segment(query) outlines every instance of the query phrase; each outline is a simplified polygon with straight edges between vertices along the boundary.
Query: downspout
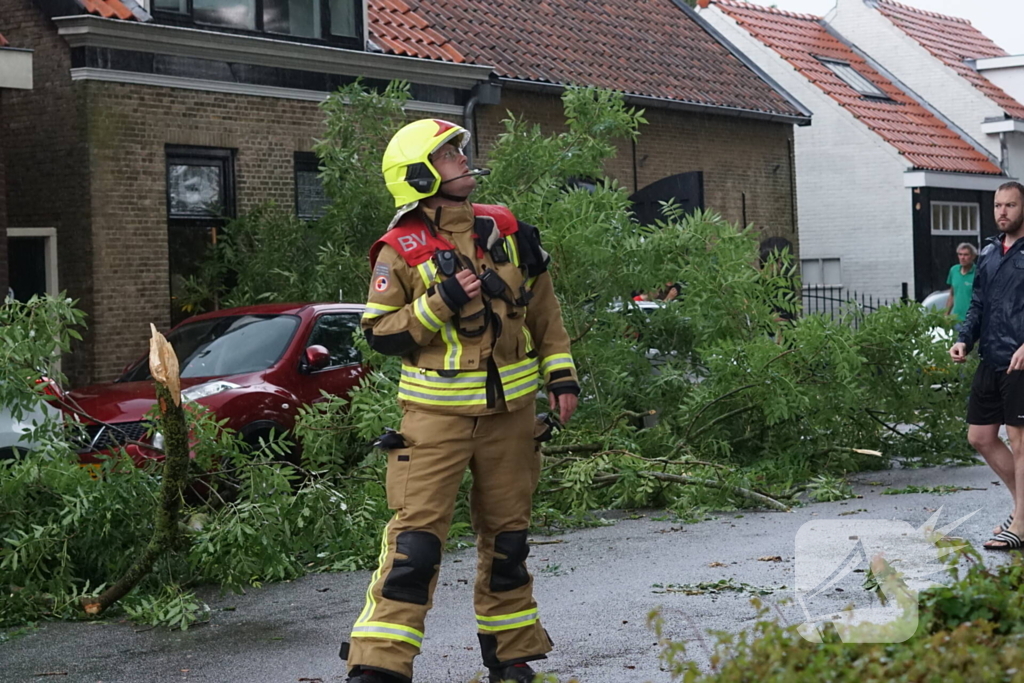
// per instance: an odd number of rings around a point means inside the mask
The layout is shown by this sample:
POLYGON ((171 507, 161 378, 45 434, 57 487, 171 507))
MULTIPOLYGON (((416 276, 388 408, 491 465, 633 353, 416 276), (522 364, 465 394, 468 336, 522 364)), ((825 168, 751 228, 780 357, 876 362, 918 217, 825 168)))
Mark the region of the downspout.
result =
POLYGON ((1009 151, 1005 132, 1001 132, 999 135, 1000 143, 1000 166, 1004 175, 1008 176, 1010 175, 1009 168, 1009 151))
POLYGON ((478 149, 479 142, 476 134, 475 117, 475 109, 479 101, 479 96, 474 90, 469 99, 464 106, 463 119, 465 128, 470 134, 470 138, 472 142, 463 152, 467 158, 467 164, 471 170, 475 168, 474 163, 474 151, 478 149))

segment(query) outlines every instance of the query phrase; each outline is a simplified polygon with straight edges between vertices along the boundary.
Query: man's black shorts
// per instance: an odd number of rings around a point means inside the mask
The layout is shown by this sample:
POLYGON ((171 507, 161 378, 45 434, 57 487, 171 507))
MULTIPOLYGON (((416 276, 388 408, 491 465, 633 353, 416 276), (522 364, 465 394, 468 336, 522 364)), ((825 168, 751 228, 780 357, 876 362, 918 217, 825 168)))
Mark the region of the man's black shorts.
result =
POLYGON ((1004 424, 1014 426, 1024 426, 1024 371, 1015 371, 1009 374, 1004 370, 998 370, 983 360, 979 365, 972 383, 967 414, 967 424, 981 425, 1004 424))

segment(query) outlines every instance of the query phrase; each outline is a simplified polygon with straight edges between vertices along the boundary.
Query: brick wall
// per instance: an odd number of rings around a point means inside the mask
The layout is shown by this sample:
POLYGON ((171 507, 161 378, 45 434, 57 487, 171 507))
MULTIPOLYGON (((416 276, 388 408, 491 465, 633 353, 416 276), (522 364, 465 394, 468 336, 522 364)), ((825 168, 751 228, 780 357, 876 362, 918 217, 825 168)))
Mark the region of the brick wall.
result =
MULTIPOLYGON (((269 200, 290 208, 294 201, 293 159, 295 151, 308 151, 323 132, 323 115, 317 103, 93 81, 71 82, 69 50, 52 25, 26 0, 0 0, 6 35, 19 45, 35 49, 35 91, 5 94, 0 138, 10 142, 8 184, 10 226, 58 228, 60 285, 89 313, 89 328, 84 344, 77 345, 63 366, 73 385, 114 379, 124 365, 145 352, 149 323, 166 330, 170 317, 166 203, 165 147, 170 144, 235 149, 236 200, 239 214, 269 200)), ((627 188, 642 187, 665 176, 687 171, 704 170, 706 203, 737 224, 742 218, 744 192, 748 222, 794 240, 790 156, 791 126, 715 116, 651 110, 638 146, 635 184, 632 146, 625 142, 606 170, 627 188)), ((559 97, 506 90, 501 106, 479 108, 477 131, 485 160, 488 142, 495 139, 507 109, 542 124, 548 133, 565 128, 559 97)))
MULTIPOLYGON (((29 0, 0 0, 0 15, 3 19, 4 35, 15 45, 33 50, 34 90, 6 91, 3 96, 3 115, 0 119, 0 139, 4 140, 7 170, 7 210, 9 227, 56 227, 58 239, 58 283, 90 316, 93 310, 92 265, 92 244, 89 233, 88 178, 86 172, 86 144, 82 97, 70 80, 70 58, 68 46, 57 34, 55 28, 29 0)), ((63 368, 72 384, 79 384, 91 377, 93 366, 94 321, 90 318, 83 342, 74 344, 71 354, 64 359, 63 368)))
POLYGON ((239 214, 270 200, 290 209, 294 203, 294 152, 311 150, 314 138, 323 134, 323 115, 316 103, 90 81, 79 84, 86 94, 89 137, 93 242, 95 246, 95 306, 94 317, 96 362, 93 374, 97 382, 115 378, 125 364, 145 351, 149 323, 166 330, 170 320, 165 153, 166 144, 235 149, 236 200, 239 214))
MULTIPOLYGON (((628 141, 619 142, 617 156, 607 163, 605 171, 631 193, 667 176, 693 171, 704 171, 705 206, 721 213, 725 219, 738 225, 743 221, 745 194, 747 223, 762 229, 768 235, 785 237, 797 244, 793 201, 791 145, 794 127, 788 124, 661 109, 648 109, 644 115, 649 124, 642 126, 636 149, 636 173, 634 177, 632 144, 628 141)), ((485 161, 488 141, 492 141, 505 129, 501 122, 509 111, 541 126, 545 133, 557 133, 566 130, 559 96, 520 91, 505 87, 500 105, 479 109, 477 116, 477 134, 481 142, 481 164, 485 161)))

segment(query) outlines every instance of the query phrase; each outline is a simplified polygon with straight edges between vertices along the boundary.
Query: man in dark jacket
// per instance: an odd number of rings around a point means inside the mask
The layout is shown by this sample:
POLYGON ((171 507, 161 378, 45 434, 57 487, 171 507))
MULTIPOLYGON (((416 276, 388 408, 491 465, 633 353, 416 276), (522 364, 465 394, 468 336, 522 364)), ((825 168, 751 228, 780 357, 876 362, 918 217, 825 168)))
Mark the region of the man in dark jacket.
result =
POLYGON ((1001 186, 995 196, 995 218, 1001 234, 988 240, 979 257, 971 303, 957 340, 949 352, 954 362, 964 362, 972 347, 977 343, 981 360, 972 384, 967 416, 969 443, 978 450, 1004 483, 1014 499, 1014 510, 984 547, 991 550, 1008 550, 1024 548, 1024 400, 1024 238, 1024 186, 1014 181, 1001 186), (1010 442, 1009 448, 999 439, 999 429, 1005 423, 1010 442))

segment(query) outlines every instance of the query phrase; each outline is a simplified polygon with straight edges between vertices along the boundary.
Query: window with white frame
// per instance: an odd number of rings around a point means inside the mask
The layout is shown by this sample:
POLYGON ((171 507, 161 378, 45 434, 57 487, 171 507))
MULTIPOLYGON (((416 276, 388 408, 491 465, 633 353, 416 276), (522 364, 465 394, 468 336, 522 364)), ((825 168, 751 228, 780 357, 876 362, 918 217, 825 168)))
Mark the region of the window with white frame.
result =
POLYGON ((931 204, 931 234, 936 235, 980 235, 980 205, 976 203, 950 202, 933 202, 931 204))
POLYGON ((850 87, 863 96, 885 99, 892 99, 866 77, 860 73, 848 62, 818 57, 819 61, 850 87))
POLYGON ((841 258, 821 258, 819 259, 801 259, 801 271, 802 283, 804 287, 842 287, 841 258))

